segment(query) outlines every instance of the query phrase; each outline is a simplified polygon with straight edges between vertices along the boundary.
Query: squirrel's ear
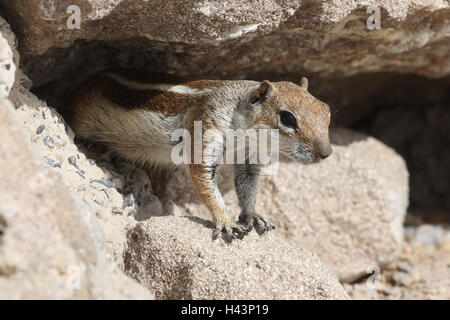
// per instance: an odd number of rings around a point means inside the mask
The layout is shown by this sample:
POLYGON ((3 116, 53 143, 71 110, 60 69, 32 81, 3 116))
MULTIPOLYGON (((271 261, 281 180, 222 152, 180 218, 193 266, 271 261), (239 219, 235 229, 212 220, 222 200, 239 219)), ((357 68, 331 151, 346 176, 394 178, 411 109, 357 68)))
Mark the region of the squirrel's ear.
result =
POLYGON ((250 103, 253 104, 260 102, 262 102, 271 96, 271 95, 273 91, 273 86, 268 80, 264 80, 254 92, 251 98, 250 103))
POLYGON ((300 86, 306 90, 308 90, 308 79, 306 77, 302 77, 300 81, 300 86))

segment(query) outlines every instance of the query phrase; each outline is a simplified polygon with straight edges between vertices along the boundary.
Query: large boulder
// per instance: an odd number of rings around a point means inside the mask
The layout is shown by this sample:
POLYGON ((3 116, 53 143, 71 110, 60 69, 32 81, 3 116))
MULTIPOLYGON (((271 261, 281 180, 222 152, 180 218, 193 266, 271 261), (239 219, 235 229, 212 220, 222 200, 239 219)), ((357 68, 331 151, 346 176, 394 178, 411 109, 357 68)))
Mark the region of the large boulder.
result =
MULTIPOLYGON (((0 149, 0 299, 118 299, 135 298, 150 299, 154 296, 145 288, 123 274, 107 256, 104 235, 94 211, 84 200, 68 191, 57 173, 43 164, 42 157, 34 144, 30 142, 30 136, 25 129, 8 96, 16 91, 21 79, 15 79, 16 67, 18 56, 10 44, 13 37, 5 31, 7 25, 0 18, 0 129, 2 133, 0 149), (13 88, 15 80, 17 87, 13 88)), ((31 109, 38 106, 26 106, 31 109)), ((52 142, 47 138, 47 145, 52 142)))
POLYGON ((104 254, 103 235, 93 211, 65 189, 58 175, 44 167, 30 143, 9 101, 1 99, 0 104, 0 126, 3 137, 0 150, 0 299, 102 299, 153 298, 150 292, 124 275, 104 254))
POLYGON ((301 71, 305 73, 325 76, 344 77, 356 74, 381 71, 422 74, 431 77, 442 77, 450 74, 449 22, 450 11, 448 2, 441 0, 388 0, 328 1, 324 0, 284 1, 271 0, 252 2, 240 0, 223 1, 219 0, 198 1, 132 0, 63 0, 59 1, 45 0, 1 0, 0 4, 21 40, 21 53, 26 59, 25 66, 37 77, 44 77, 43 81, 60 76, 69 68, 76 70, 90 62, 89 69, 98 66, 101 55, 101 64, 117 63, 116 57, 110 59, 102 49, 105 43, 117 46, 143 49, 140 54, 119 53, 128 56, 125 60, 149 69, 191 76, 245 76, 251 73, 260 72, 276 74, 301 71), (74 12, 67 9, 72 5, 77 5, 80 10, 80 29, 69 29, 74 12), (380 29, 370 29, 374 11, 366 12, 370 6, 378 7, 380 14, 380 29), (57 49, 71 47, 78 40, 87 40, 66 51, 57 49), (95 46, 95 41, 104 42, 99 46, 95 46), (76 50, 81 44, 86 50, 76 50), (72 66, 64 64, 70 60, 72 66))
POLYGON ((74 142, 74 134, 57 111, 29 91, 30 81, 20 68, 15 68, 19 63, 19 54, 14 48, 14 34, 9 32, 9 26, 0 17, 0 31, 8 41, 2 48, 8 48, 10 54, 5 56, 5 62, 1 62, 0 85, 8 88, 9 99, 12 103, 30 140, 40 156, 41 163, 59 175, 67 189, 82 199, 93 211, 107 239, 104 244, 108 255, 112 256, 118 265, 122 266, 122 258, 126 243, 126 230, 134 226, 137 218, 147 217, 151 214, 156 215, 162 214, 162 206, 159 200, 148 190, 150 183, 143 175, 138 175, 144 179, 127 180, 106 160, 100 159, 94 160, 86 150, 80 150, 74 142), (5 65, 10 65, 7 71, 5 65))
MULTIPOLYGON (((259 184, 256 203, 256 211, 271 220, 277 228, 274 232, 296 246, 308 249, 318 254, 342 281, 352 281, 366 274, 373 265, 381 267, 396 259, 401 250, 403 235, 403 223, 408 203, 408 173, 404 160, 390 148, 371 137, 345 129, 332 130, 333 154, 322 163, 306 166, 283 158, 277 170, 266 170, 270 175, 263 176, 259 184)), ((176 203, 171 210, 180 215, 193 215, 210 219, 210 215, 207 209, 199 200, 191 185, 190 179, 178 173, 168 185, 168 197, 176 203)), ((233 185, 233 168, 224 165, 218 175, 219 185, 230 212, 237 218, 239 209, 233 185)))
POLYGON ((294 247, 272 234, 261 238, 254 233, 240 241, 229 244, 221 239, 211 242, 212 223, 198 218, 176 217, 153 217, 128 232, 129 248, 125 257, 125 269, 128 274, 155 292, 157 298, 166 299, 347 299, 348 297, 343 288, 331 272, 316 255, 306 250, 294 247))

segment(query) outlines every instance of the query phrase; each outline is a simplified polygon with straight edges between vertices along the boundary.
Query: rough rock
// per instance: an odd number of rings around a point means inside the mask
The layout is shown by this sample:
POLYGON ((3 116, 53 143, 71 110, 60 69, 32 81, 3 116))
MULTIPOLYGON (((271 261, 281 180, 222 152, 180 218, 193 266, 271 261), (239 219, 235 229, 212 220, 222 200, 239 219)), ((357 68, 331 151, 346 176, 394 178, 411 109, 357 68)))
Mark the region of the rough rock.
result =
MULTIPOLYGON (((292 244, 315 252, 335 273, 341 281, 351 281, 366 274, 368 268, 374 265, 381 267, 394 260, 400 253, 403 235, 403 223, 408 203, 408 173, 404 161, 391 149, 373 138, 344 129, 338 129, 332 132, 333 154, 322 163, 306 166, 284 159, 279 164, 278 171, 264 177, 260 180, 256 203, 256 212, 268 218, 277 228, 274 232, 292 244)), ((193 215, 211 219, 208 210, 198 199, 197 194, 189 188, 190 182, 186 176, 179 174, 170 183, 168 189, 169 198, 175 202, 181 215, 193 215)), ((224 196, 225 202, 232 215, 237 219, 239 209, 233 186, 233 169, 223 165, 218 175, 219 186, 224 196)))
MULTIPOLYGON (((10 90, 9 98, 13 104, 31 141, 41 156, 42 162, 49 167, 60 176, 65 186, 85 202, 93 210, 99 221, 107 240, 105 244, 106 253, 112 256, 118 265, 122 266, 123 253, 126 243, 126 230, 132 227, 136 222, 136 218, 147 217, 151 214, 156 215, 162 215, 162 204, 151 192, 150 183, 147 177, 137 171, 131 176, 126 178, 121 174, 105 159, 98 158, 96 162, 92 157, 96 154, 92 154, 74 144, 74 134, 55 109, 49 106, 30 92, 27 85, 30 81, 20 68, 15 68, 13 64, 8 72, 14 84, 10 90)), ((7 34, 10 47, 14 47, 14 34, 9 33, 10 27, 0 17, 0 25, 2 34, 7 34)), ((19 62, 18 52, 14 50, 13 58, 8 60, 13 60, 15 64, 19 62)), ((0 73, 2 77, 6 73, 0 73)))
MULTIPOLYGON (((91 207, 79 197, 71 193, 65 188, 60 176, 52 169, 44 166, 42 157, 21 123, 12 103, 7 99, 8 94, 19 98, 18 90, 23 79, 15 79, 16 66, 19 58, 14 49, 13 35, 9 33, 7 24, 0 18, 0 85, 7 95, 0 96, 0 127, 2 134, 2 142, 0 148, 0 299, 118 299, 133 298, 150 299, 154 296, 146 289, 123 274, 106 255, 104 234, 91 207), (17 87, 12 87, 15 80, 17 87)), ((46 110, 52 122, 46 125, 47 131, 59 125, 56 117, 52 118, 50 110, 46 110)), ((47 144, 47 149, 54 150, 61 137, 56 136, 53 144, 47 144)), ((25 106, 30 110, 37 111, 38 104, 25 106)), ((44 128, 39 134, 34 126, 35 135, 44 135, 44 128)), ((17 104, 18 100, 14 99, 16 108, 25 107, 17 104)), ((45 112, 41 106, 38 112, 45 112)), ((62 130, 61 135, 66 133, 62 130)))
POLYGON ((101 64, 113 65, 118 57, 125 54, 128 61, 153 70, 192 76, 243 77, 259 72, 278 74, 296 72, 326 76, 341 77, 370 72, 389 72, 412 73, 434 77, 442 77, 450 74, 449 28, 450 10, 448 1, 410 0, 360 0, 356 1, 296 0, 285 1, 269 0, 248 2, 240 0, 167 1, 161 0, 144 1, 118 0, 114 1, 98 0, 63 0, 59 1, 45 0, 1 0, 0 5, 21 40, 21 53, 26 59, 27 69, 35 75, 45 73, 49 78, 61 76, 66 71, 64 62, 71 60, 73 71, 83 67, 92 68, 99 63, 100 56, 91 57, 98 52, 102 58, 109 59, 100 48, 109 45, 140 49, 141 53, 121 52, 108 61, 102 60, 101 64), (81 13, 80 29, 68 29, 67 22, 73 13, 66 11, 70 5, 78 5, 81 13), (366 25, 372 13, 367 13, 368 6, 377 6, 380 10, 380 29, 371 30, 366 25), (74 44, 81 39, 83 50, 58 50, 74 44), (95 45, 95 41, 101 41, 101 45, 95 45), (78 59, 78 66, 72 65, 78 59))
POLYGON ((98 299, 153 298, 149 291, 127 277, 105 257, 102 246, 103 236, 94 213, 78 199, 71 195, 64 187, 58 175, 43 166, 29 142, 9 101, 1 99, 0 104, 0 125, 3 137, 0 147, 0 249, 0 299, 98 299))
POLYGON ((129 180, 119 173, 115 169, 106 159, 93 159, 91 154, 83 152, 74 142, 74 134, 54 108, 50 107, 26 89, 20 86, 15 86, 11 93, 11 99, 16 107, 16 112, 21 119, 27 133, 41 155, 42 163, 58 174, 67 188, 86 201, 88 206, 94 211, 108 239, 106 243, 107 252, 112 255, 118 264, 122 266, 122 257, 126 241, 126 229, 131 227, 136 223, 135 216, 139 216, 149 212, 157 213, 153 208, 153 204, 161 206, 158 199, 151 195, 149 187, 149 181, 137 180, 129 180))
POLYGON ((125 267, 128 274, 155 292, 157 298, 164 299, 347 299, 346 293, 328 268, 311 252, 291 246, 272 234, 262 237, 252 233, 242 241, 236 241, 229 244, 220 239, 216 241, 211 241, 212 224, 208 221, 196 218, 178 217, 152 217, 148 221, 141 223, 128 233, 129 249, 125 257, 125 267))

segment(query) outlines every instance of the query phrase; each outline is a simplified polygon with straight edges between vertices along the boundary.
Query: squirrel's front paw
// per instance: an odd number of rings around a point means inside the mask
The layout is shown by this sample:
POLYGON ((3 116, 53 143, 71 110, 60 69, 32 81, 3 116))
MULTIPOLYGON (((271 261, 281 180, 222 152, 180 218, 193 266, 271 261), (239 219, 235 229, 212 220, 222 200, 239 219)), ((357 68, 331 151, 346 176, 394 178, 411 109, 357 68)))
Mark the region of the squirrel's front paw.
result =
POLYGON ((216 228, 214 231, 212 236, 214 241, 219 235, 219 234, 223 232, 224 239, 228 242, 230 242, 234 239, 237 238, 241 239, 247 234, 249 230, 245 228, 241 225, 239 225, 235 223, 230 220, 231 221, 217 221, 216 224, 216 228))
POLYGON ((255 214, 244 214, 242 213, 239 217, 239 221, 243 223, 247 228, 251 230, 252 227, 254 226, 258 234, 262 234, 271 230, 275 229, 275 226, 274 226, 267 220, 259 215, 255 214))

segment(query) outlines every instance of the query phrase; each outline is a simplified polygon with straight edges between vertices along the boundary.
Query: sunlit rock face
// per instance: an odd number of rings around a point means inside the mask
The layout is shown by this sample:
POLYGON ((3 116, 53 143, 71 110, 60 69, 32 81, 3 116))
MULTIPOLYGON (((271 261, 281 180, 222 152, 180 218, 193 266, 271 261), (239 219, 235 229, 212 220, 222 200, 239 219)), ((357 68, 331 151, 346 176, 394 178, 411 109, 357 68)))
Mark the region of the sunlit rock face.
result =
POLYGON ((100 67, 116 63, 138 64, 149 69, 188 76, 243 77, 260 72, 282 74, 294 72, 341 78, 361 73, 380 72, 414 73, 434 78, 442 77, 450 74, 450 9, 447 1, 409 0, 394 1, 294 0, 288 1, 266 0, 251 2, 236 0, 224 2, 219 0, 187 1, 182 0, 168 1, 93 0, 83 1, 51 1, 25 0, 11 1, 1 0, 0 4, 21 40, 21 53, 24 58, 24 64, 31 74, 34 81, 41 83, 60 76, 69 69, 68 60, 90 68, 89 62, 100 67), (101 61, 87 56, 93 54, 87 50, 106 46, 120 46, 122 51, 119 57, 103 56, 101 61), (72 5, 78 5, 80 15, 79 30, 73 20, 78 11, 68 9, 72 5), (97 45, 84 41, 101 41, 97 45), (140 54, 132 54, 138 47, 140 54))

